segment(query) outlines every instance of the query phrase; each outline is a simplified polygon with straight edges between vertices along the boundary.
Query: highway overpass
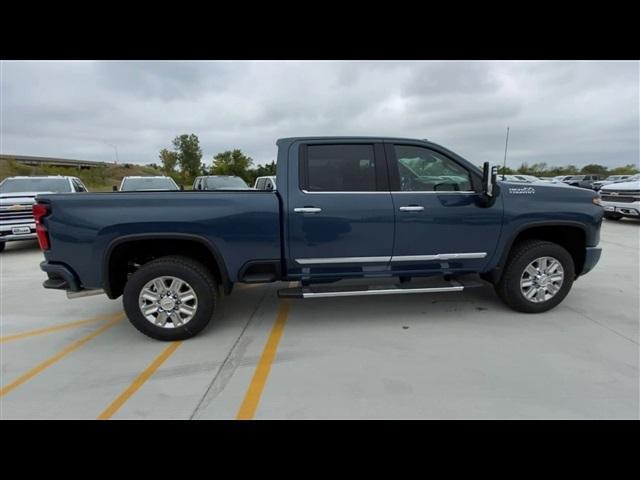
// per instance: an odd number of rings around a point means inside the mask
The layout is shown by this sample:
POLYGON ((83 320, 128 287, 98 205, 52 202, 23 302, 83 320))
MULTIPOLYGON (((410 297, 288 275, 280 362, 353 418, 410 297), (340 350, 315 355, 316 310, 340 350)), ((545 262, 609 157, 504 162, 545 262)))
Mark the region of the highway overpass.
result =
POLYGON ((87 160, 55 158, 51 157, 31 156, 22 155, 0 154, 0 160, 10 160, 12 159, 20 163, 30 165, 40 165, 61 166, 83 168, 89 168, 101 166, 115 165, 111 162, 104 162, 87 160))

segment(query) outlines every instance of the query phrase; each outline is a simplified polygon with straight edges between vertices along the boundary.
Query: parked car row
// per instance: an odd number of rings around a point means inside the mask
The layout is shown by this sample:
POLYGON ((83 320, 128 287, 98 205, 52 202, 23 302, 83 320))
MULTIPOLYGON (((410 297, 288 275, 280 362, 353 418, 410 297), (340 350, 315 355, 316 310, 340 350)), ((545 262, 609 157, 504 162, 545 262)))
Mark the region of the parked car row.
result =
POLYGON ((602 180, 599 175, 564 175, 553 177, 537 177, 529 175, 514 174, 510 175, 499 176, 501 179, 513 182, 535 182, 539 181, 557 183, 563 183, 572 186, 590 189, 598 191, 604 186, 616 183, 623 182, 630 180, 633 175, 612 175, 602 180))
POLYGON ((249 189, 274 191, 276 187, 276 176, 262 176, 257 178, 253 187, 249 187, 243 179, 237 176, 217 175, 211 175, 209 176, 201 176, 196 178, 193 185, 193 190, 247 190, 249 189))

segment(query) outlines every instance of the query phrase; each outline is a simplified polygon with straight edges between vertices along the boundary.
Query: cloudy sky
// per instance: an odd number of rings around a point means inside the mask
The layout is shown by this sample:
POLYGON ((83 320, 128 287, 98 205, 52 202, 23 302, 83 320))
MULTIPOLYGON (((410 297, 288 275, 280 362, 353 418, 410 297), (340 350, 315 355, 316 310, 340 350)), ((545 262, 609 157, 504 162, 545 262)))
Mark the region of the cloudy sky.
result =
POLYGON ((262 61, 254 62, 156 62, 2 61, 0 67, 0 151, 4 154, 22 154, 113 161, 115 144, 121 162, 156 163, 159 150, 169 146, 177 134, 194 133, 199 137, 207 166, 217 152, 239 147, 259 164, 275 159, 275 140, 279 137, 313 135, 376 135, 426 138, 446 146, 479 165, 483 161, 502 162, 506 127, 510 126, 508 165, 516 166, 523 162, 544 162, 555 165, 599 163, 612 166, 639 162, 640 148, 640 62, 503 62, 404 62, 262 61))

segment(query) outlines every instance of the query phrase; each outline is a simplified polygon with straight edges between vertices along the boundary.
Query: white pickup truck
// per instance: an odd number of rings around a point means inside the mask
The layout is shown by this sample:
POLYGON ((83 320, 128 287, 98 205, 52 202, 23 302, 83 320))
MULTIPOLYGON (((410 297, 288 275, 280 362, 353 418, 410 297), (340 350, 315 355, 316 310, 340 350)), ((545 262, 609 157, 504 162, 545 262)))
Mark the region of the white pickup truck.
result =
POLYGON ((609 219, 618 220, 624 217, 640 218, 640 174, 636 174, 630 178, 625 182, 618 182, 603 186, 599 191, 601 198, 601 203, 605 211, 604 216, 609 219))
POLYGON ((43 193, 72 193, 89 191, 78 177, 62 176, 16 176, 4 179, 0 184, 0 253, 4 250, 6 242, 10 241, 36 239, 36 228, 32 208, 36 195, 43 193))

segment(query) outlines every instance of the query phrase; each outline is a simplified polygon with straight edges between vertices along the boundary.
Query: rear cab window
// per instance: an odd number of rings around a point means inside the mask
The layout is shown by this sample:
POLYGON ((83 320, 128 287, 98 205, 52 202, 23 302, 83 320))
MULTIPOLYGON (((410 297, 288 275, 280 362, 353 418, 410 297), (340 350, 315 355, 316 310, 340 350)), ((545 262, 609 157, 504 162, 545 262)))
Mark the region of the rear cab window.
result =
POLYGON ((376 148, 372 144, 310 144, 302 146, 300 168, 300 187, 302 191, 317 192, 357 192, 385 190, 386 170, 384 157, 376 153, 376 148))

